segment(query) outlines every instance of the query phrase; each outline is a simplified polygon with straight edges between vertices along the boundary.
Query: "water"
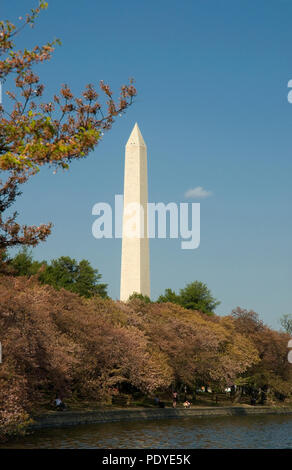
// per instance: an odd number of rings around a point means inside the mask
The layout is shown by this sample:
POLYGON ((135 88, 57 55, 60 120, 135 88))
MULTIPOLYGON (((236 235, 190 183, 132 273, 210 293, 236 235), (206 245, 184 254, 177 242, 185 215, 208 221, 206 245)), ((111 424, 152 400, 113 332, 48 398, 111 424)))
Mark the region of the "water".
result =
POLYGON ((1 446, 7 448, 102 448, 176 448, 180 449, 187 448, 287 448, 292 449, 292 415, 268 416, 245 416, 190 418, 184 418, 152 421, 139 421, 124 423, 113 423, 88 425, 66 428, 40 430, 33 434, 1 446))

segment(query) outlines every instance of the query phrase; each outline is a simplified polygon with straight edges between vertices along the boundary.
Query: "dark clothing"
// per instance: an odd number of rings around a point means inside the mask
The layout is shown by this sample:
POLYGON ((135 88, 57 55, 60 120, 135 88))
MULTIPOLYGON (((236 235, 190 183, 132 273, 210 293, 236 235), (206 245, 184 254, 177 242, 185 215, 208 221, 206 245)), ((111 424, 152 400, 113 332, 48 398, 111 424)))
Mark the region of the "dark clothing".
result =
POLYGON ((66 407, 64 403, 62 402, 61 404, 57 405, 56 406, 57 409, 61 411, 63 411, 66 407))
POLYGON ((178 396, 177 392, 173 392, 173 408, 177 408, 176 407, 178 400, 178 396))
POLYGON ((55 402, 55 406, 57 410, 63 411, 66 407, 65 403, 59 398, 56 398, 55 402))

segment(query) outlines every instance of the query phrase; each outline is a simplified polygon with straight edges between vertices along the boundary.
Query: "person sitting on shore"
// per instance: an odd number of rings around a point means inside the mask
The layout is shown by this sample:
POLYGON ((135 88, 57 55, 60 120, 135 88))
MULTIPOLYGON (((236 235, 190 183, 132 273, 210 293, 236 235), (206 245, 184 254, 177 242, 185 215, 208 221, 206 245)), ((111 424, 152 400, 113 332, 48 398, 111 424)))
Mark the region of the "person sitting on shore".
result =
POLYGON ((57 410, 62 411, 66 408, 66 405, 65 404, 59 396, 57 394, 55 401, 55 406, 57 410))
POLYGON ((158 397, 155 397, 154 400, 156 405, 160 408, 165 408, 165 403, 161 401, 158 397))
POLYGON ((190 408, 191 404, 187 399, 183 404, 184 408, 190 408))
POLYGON ((154 401, 155 405, 159 406, 160 400, 157 396, 154 398, 154 401))

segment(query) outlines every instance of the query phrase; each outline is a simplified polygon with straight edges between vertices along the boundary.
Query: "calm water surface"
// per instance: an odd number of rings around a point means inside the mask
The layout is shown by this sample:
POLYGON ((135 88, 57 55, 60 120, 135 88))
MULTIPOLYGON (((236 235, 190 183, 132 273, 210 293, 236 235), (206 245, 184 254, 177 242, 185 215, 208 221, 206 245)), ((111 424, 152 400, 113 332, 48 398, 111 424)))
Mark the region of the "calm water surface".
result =
POLYGON ((282 448, 292 448, 292 416, 243 416, 200 418, 185 418, 151 421, 140 421, 124 423, 113 423, 89 425, 67 428, 41 430, 17 441, 6 444, 4 448, 112 448, 282 448))

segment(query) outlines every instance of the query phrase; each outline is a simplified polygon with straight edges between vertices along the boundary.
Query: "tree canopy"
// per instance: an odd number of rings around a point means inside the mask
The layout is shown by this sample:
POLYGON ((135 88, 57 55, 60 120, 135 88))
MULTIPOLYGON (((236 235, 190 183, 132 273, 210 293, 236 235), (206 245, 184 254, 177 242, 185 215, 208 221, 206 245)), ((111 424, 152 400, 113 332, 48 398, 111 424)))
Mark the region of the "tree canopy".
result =
POLYGON ((141 293, 134 292, 134 293, 130 295, 128 301, 133 301, 131 300, 137 299, 146 304, 151 302, 150 298, 146 295, 141 294, 141 293))
MULTIPOLYGON (((259 396, 265 391, 265 399, 273 403, 276 397, 283 399, 291 397, 292 368, 287 359, 287 334, 275 331, 264 325, 255 312, 237 308, 228 316, 206 315, 173 303, 145 303, 137 297, 126 303, 94 296, 87 300, 66 290, 57 290, 48 285, 41 285, 35 276, 27 277, 2 276, 0 286, 0 326, 2 347, 5 352, 5 361, 1 364, 0 385, 0 435, 8 429, 19 429, 19 425, 26 422, 29 414, 36 404, 52 401, 56 393, 62 393, 66 401, 72 398, 73 402, 92 401, 100 403, 111 403, 112 398, 119 393, 141 394, 152 396, 157 393, 169 394, 172 389, 186 386, 190 392, 203 385, 224 392, 225 387, 238 386, 238 390, 245 390, 245 400, 256 391, 259 396)), ((62 261, 69 269, 73 263, 62 261)))
POLYGON ((175 293, 172 289, 168 288, 164 290, 166 291, 165 292, 164 295, 160 295, 157 301, 160 303, 170 302, 173 303, 177 304, 181 304, 181 301, 180 296, 175 293))
POLYGON ((214 313, 215 308, 221 303, 213 297, 207 285, 199 281, 195 281, 192 283, 188 284, 185 288, 181 289, 179 295, 170 289, 166 289, 164 295, 161 295, 158 299, 158 303, 165 302, 169 302, 181 305, 184 309, 198 310, 204 313, 209 314, 214 313))
POLYGON ((24 276, 28 276, 36 275, 39 281, 44 284, 48 284, 57 289, 63 288, 85 297, 90 297, 98 295, 104 298, 107 297, 107 284, 100 282, 102 275, 90 265, 89 261, 84 259, 79 262, 67 256, 63 256, 48 263, 47 261, 35 261, 27 248, 24 248, 11 259, 8 263, 12 268, 15 275, 24 276))
POLYGON ((287 357, 287 348, 289 337, 288 333, 279 332, 272 330, 262 322, 256 312, 238 307, 232 311, 232 317, 234 321, 236 331, 248 337, 258 352, 259 358, 258 364, 250 366, 237 382, 240 385, 244 385, 257 394, 261 391, 264 401, 267 394, 275 394, 279 398, 289 395, 291 392, 292 369, 287 357))
POLYGON ((40 273, 39 278, 42 283, 51 285, 57 289, 64 288, 85 297, 91 297, 97 294, 103 297, 107 297, 107 284, 98 283, 102 276, 98 272, 98 270, 93 268, 87 260, 82 260, 78 263, 76 260, 67 256, 63 256, 53 261, 40 273))

